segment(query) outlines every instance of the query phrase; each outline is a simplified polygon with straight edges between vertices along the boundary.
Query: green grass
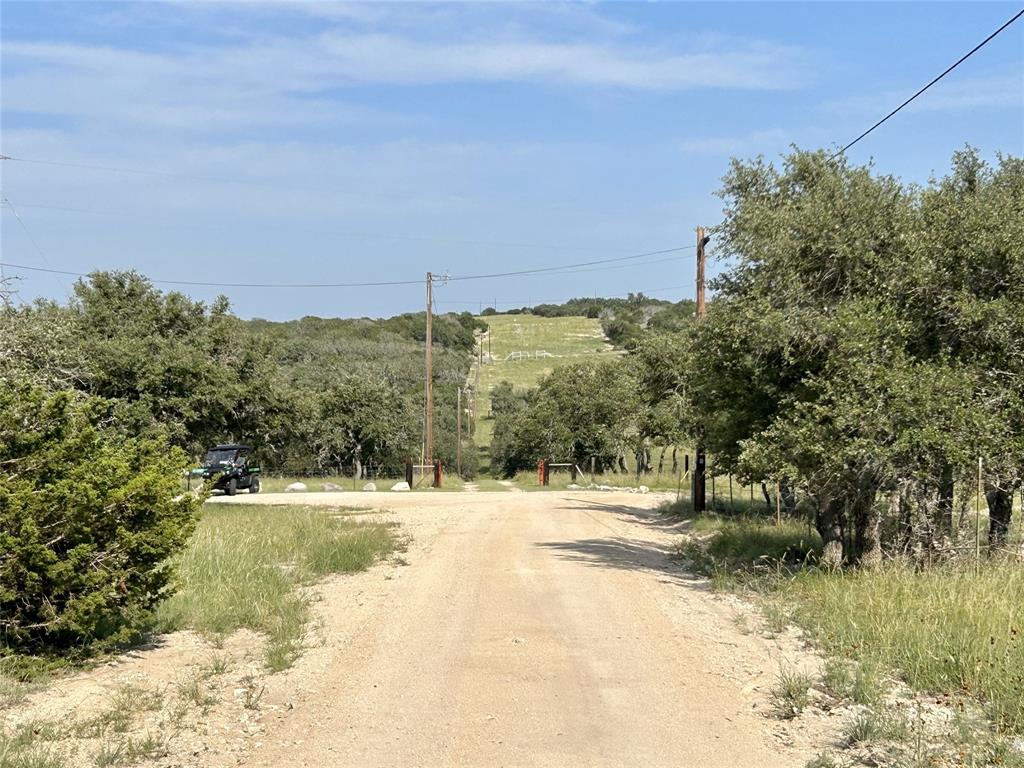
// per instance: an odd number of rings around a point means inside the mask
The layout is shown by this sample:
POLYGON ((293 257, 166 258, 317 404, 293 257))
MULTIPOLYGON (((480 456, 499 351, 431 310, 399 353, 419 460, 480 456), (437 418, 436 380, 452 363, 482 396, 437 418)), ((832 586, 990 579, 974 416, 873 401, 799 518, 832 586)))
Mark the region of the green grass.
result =
POLYGON ((826 690, 841 701, 847 699, 861 705, 877 705, 881 700, 883 692, 881 674, 876 663, 871 660, 866 660, 859 662, 840 657, 834 657, 826 659, 822 679, 822 683, 826 690))
POLYGON ((867 571, 830 573, 814 570, 798 573, 778 585, 779 597, 791 606, 791 617, 810 632, 828 652, 878 668, 892 669, 915 689, 966 695, 981 701, 999 727, 1015 734, 1024 730, 1024 567, 1009 563, 984 563, 979 570, 970 565, 938 567, 922 570, 894 564, 867 571))
POLYGON ((799 715, 810 703, 810 691, 813 681, 810 675, 801 671, 790 669, 782 669, 776 684, 770 691, 770 697, 775 715, 783 719, 790 719, 799 715))
POLYGON ((160 710, 165 700, 161 693, 127 683, 115 689, 103 709, 80 719, 70 715, 58 720, 31 720, 12 726, 0 725, 0 765, 4 768, 45 768, 69 765, 73 755, 89 754, 91 765, 101 768, 107 766, 132 766, 142 761, 166 755, 165 739, 151 733, 129 734, 145 713, 160 710))
MULTIPOLYGON (((638 478, 635 472, 635 459, 631 456, 626 457, 627 472, 611 473, 597 473, 591 477, 586 467, 580 467, 583 472, 577 476, 576 484, 585 487, 591 484, 627 488, 643 485, 652 490, 675 493, 679 483, 679 477, 668 472, 643 474, 638 478)), ((568 469, 553 469, 549 475, 549 484, 546 488, 539 485, 536 470, 520 471, 512 480, 516 486, 526 491, 557 490, 564 490, 574 482, 568 469)), ((688 496, 687 487, 681 490, 688 496)))
POLYGON ((713 514, 694 515, 688 500, 663 504, 659 510, 665 515, 688 520, 690 533, 702 534, 699 538, 689 538, 680 545, 680 552, 689 562, 691 566, 705 575, 714 576, 724 587, 740 582, 756 587, 760 582, 749 578, 751 574, 764 573, 776 574, 782 568, 814 561, 821 550, 820 536, 803 521, 784 517, 779 524, 773 519, 738 514, 734 516, 713 514))
MULTIPOLYGON (((353 490, 353 483, 352 478, 339 475, 334 475, 311 477, 285 476, 275 475, 262 475, 261 480, 261 493, 268 493, 282 492, 290 483, 301 482, 307 486, 309 492, 322 492, 321 486, 328 483, 340 486, 344 491, 353 490)), ((362 488, 366 481, 356 481, 355 489, 358 490, 362 488)), ((248 493, 244 489, 241 494, 248 493)))
POLYGON ((299 654, 310 611, 309 600, 296 588, 331 573, 345 573, 363 570, 396 548, 398 542, 392 526, 348 520, 336 510, 278 506, 260 507, 222 504, 208 505, 189 546, 179 559, 178 590, 157 609, 157 626, 162 632, 185 628, 222 636, 240 628, 249 628, 267 635, 266 665, 276 671, 288 667, 299 654))
POLYGON ((879 741, 905 741, 909 738, 911 731, 911 725, 906 715, 898 710, 880 710, 868 709, 857 714, 848 725, 845 734, 847 741, 852 744, 879 741))
POLYGON ((509 486, 503 484, 498 480, 492 477, 484 475, 480 475, 472 481, 478 486, 478 490, 482 492, 507 492, 511 490, 509 486))
MULTIPOLYGON (((1003 560, 919 568, 891 561, 875 569, 834 571, 802 566, 805 561, 812 564, 819 542, 802 521, 785 521, 779 526, 763 518, 698 517, 694 519, 690 529, 705 532, 682 545, 682 551, 699 570, 717 576, 719 586, 751 588, 765 596, 766 617, 777 626, 791 622, 803 627, 830 656, 823 683, 835 694, 862 704, 877 704, 881 698, 884 675, 896 675, 916 691, 942 693, 979 702, 1000 733, 1024 734, 1024 566, 1003 560)), ((685 504, 665 506, 665 513, 686 514, 685 504)))
POLYGON ((9 738, 0 732, 0 767, 5 768, 65 768, 68 764, 68 754, 48 744, 44 744, 33 741, 20 741, 16 738, 9 738))
MULTIPOLYGON (((476 404, 477 416, 474 436, 477 446, 489 446, 493 430, 493 420, 487 417, 490 409, 490 393, 493 387, 502 381, 507 381, 521 389, 535 386, 539 379, 559 365, 588 356, 617 354, 604 338, 599 320, 580 317, 545 318, 531 315, 496 315, 482 318, 490 328, 490 351, 494 360, 484 364, 479 372, 479 387, 476 404), (511 352, 528 352, 534 355, 539 349, 555 356, 505 361, 505 357, 511 352)), ((475 385, 478 365, 475 361, 468 381, 475 385)), ((488 339, 484 337, 484 353, 488 352, 488 339)))
POLYGON ((852 764, 848 761, 844 760, 824 751, 806 763, 804 768, 848 768, 852 764))

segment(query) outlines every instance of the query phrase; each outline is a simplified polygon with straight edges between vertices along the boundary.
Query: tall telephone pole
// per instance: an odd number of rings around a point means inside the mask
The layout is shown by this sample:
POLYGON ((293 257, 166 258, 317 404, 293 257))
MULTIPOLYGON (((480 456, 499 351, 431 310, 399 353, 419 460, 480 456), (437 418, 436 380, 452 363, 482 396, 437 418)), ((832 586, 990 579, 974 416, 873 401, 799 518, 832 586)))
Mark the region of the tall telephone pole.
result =
MULTIPOLYGON (((704 227, 698 227, 696 231, 697 240, 696 251, 696 265, 697 270, 696 285, 696 317, 698 322, 702 321, 705 315, 705 246, 711 238, 705 236, 705 231, 704 227)), ((703 436, 700 436, 696 450, 693 484, 692 504, 695 512, 706 512, 706 456, 703 441, 703 436)))
POLYGON ((426 464, 433 465, 434 460, 433 447, 433 403, 432 380, 432 291, 433 275, 429 271, 426 275, 426 399, 425 426, 425 455, 424 460, 426 464))
POLYGON ((462 431, 461 427, 462 421, 462 407, 461 403, 462 389, 461 385, 458 389, 457 422, 457 473, 461 478, 462 472, 462 431))
POLYGON ((696 315, 698 320, 702 320, 705 314, 705 254, 704 247, 709 239, 705 237, 705 231, 703 227, 697 227, 697 237, 696 264, 697 271, 696 284, 696 315))

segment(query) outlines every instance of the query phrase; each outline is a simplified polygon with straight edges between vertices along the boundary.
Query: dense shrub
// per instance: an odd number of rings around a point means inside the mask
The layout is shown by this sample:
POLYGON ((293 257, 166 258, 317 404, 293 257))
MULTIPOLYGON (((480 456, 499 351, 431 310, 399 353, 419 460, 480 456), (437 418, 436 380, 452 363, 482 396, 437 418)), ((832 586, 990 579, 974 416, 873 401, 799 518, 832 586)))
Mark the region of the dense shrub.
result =
POLYGON ((127 437, 106 426, 110 404, 103 400, 67 391, 53 393, 32 385, 7 382, 0 385, 0 652, 94 648, 135 639, 169 579, 167 559, 184 545, 193 528, 198 502, 190 497, 174 500, 180 492, 177 480, 186 461, 183 453, 158 437, 127 437))

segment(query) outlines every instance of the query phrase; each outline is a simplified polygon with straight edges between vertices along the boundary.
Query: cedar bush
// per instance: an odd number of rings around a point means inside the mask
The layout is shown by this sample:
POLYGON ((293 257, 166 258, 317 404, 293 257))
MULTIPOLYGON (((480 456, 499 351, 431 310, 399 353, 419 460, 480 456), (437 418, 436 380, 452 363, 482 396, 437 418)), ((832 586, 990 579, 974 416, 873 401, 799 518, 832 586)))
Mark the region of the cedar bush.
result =
POLYGON ((152 606, 160 599, 170 577, 168 558, 183 547, 193 530, 199 502, 191 496, 180 498, 179 471, 187 462, 185 455, 160 436, 126 437, 107 425, 108 401, 67 391, 55 392, 9 381, 0 383, 0 656, 11 653, 93 650, 137 639, 152 606))

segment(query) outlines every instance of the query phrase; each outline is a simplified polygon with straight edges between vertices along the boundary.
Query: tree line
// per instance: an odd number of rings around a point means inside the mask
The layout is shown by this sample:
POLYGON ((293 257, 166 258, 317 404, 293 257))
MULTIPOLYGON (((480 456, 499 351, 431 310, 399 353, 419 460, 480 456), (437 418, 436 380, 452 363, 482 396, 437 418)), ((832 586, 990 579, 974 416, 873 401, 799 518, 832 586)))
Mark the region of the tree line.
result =
POLYGON ((506 388, 495 392, 494 469, 507 475, 545 455, 608 467, 624 453, 642 454, 649 445, 702 444, 715 458, 716 469, 750 482, 777 484, 788 512, 808 515, 821 537, 828 562, 875 563, 887 548, 923 558, 942 555, 973 539, 966 530, 979 481, 989 519, 986 542, 995 550, 1005 545, 1012 519, 1013 497, 1024 477, 1024 160, 1000 155, 992 165, 968 148, 954 156, 949 173, 918 187, 820 152, 794 151, 776 165, 762 160, 734 161, 723 181, 724 221, 711 231, 716 256, 724 265, 705 319, 668 332, 650 327, 629 343, 630 354, 619 360, 576 364, 556 370, 531 391, 517 393, 506 388))
MULTIPOLYGON (((98 272, 75 284, 72 298, 64 305, 46 300, 22 307, 7 306, 0 316, 0 372, 7 381, 26 381, 51 390, 67 390, 104 400, 112 422, 133 435, 160 428, 170 442, 197 460, 209 446, 222 442, 251 443, 268 470, 295 474, 396 472, 409 456, 419 456, 423 420, 425 315, 412 313, 381 320, 304 318, 286 322, 237 319, 223 297, 208 305, 176 292, 163 293, 134 272, 98 272)), ((455 405, 457 388, 465 382, 480 321, 465 313, 436 316, 433 326, 437 451, 446 464, 455 457, 455 405)))
MULTIPOLYGON (((244 321, 234 316, 224 297, 208 305, 176 292, 163 293, 135 272, 97 272, 76 283, 68 303, 45 301, 16 307, 5 292, 0 303, 0 657, 19 650, 89 649, 135 640, 145 628, 150 609, 172 586, 171 558, 188 540, 198 514, 199 499, 182 493, 181 474, 214 443, 249 442, 267 470, 294 473, 398 474, 407 457, 419 457, 423 417, 425 316, 409 314, 383 320, 326 320, 311 317, 292 322, 244 321)), ((435 449, 442 461, 454 462, 457 388, 465 383, 479 320, 467 314, 438 316, 434 321, 435 449)))

